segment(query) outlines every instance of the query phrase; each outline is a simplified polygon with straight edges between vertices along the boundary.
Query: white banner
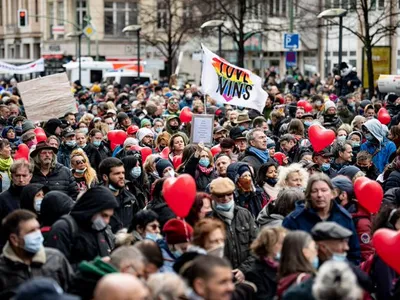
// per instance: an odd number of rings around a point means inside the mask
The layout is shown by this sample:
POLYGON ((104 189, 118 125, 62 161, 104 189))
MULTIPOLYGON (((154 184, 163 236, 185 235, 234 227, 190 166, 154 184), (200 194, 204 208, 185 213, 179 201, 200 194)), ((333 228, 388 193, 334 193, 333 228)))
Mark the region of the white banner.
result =
POLYGON ((44 60, 45 59, 41 58, 40 59, 30 63, 22 65, 14 65, 10 64, 0 61, 0 73, 19 74, 26 74, 38 72, 43 72, 44 70, 44 60))
POLYGON ((233 105, 256 109, 257 111, 262 112, 268 95, 266 91, 262 89, 262 79, 250 71, 231 64, 209 50, 202 44, 203 52, 203 62, 201 82, 203 93, 207 94, 212 98, 221 103, 225 103, 233 105))

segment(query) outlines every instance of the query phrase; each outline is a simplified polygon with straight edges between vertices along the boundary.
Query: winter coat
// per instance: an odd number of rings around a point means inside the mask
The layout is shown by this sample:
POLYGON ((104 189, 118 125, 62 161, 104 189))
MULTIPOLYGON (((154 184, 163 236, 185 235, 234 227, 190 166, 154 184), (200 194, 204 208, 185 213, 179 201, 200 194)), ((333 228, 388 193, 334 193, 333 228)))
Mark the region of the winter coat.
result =
POLYGON ((101 161, 109 157, 111 157, 112 153, 111 151, 104 142, 101 142, 100 146, 97 149, 99 152, 101 159, 101 161))
POLYGON ((22 189, 22 187, 17 187, 12 184, 11 184, 10 188, 0 194, 0 223, 7 215, 15 210, 20 208, 20 196, 22 189))
POLYGON ((70 147, 62 143, 59 148, 58 150, 57 157, 57 162, 61 164, 70 169, 71 167, 71 161, 70 156, 73 150, 78 149, 78 147, 76 144, 74 147, 70 147))
POLYGON ((361 168, 358 166, 356 167, 359 167, 361 171, 365 173, 367 178, 368 178, 375 181, 378 178, 379 174, 378 170, 377 169, 374 165, 375 164, 371 164, 371 166, 367 168, 361 168))
MULTIPOLYGON (((331 221, 335 222, 344 227, 352 231, 353 233, 349 240, 349 246, 350 250, 348 252, 347 258, 358 266, 361 257, 360 252, 360 247, 357 234, 351 215, 342 207, 335 202, 337 201, 332 201, 332 206, 329 217, 326 221, 331 221)), ((314 209, 310 207, 305 207, 304 203, 296 203, 296 207, 294 211, 284 218, 282 225, 286 228, 290 230, 302 230, 310 233, 313 227, 318 223, 323 221, 318 215, 314 209)))
POLYGON ((272 205, 271 201, 270 203, 263 208, 259 214, 256 220, 258 225, 261 227, 275 227, 282 226, 282 221, 283 223, 284 216, 277 214, 272 213, 270 212, 272 205))
POLYGON ((66 167, 58 163, 57 163, 54 169, 51 170, 47 176, 43 175, 39 169, 35 168, 32 179, 31 178, 31 183, 38 183, 42 184, 46 186, 51 190, 56 190, 61 191, 69 195, 72 199, 76 199, 78 192, 78 188, 74 178, 70 170, 66 167))
POLYGON ((26 265, 15 253, 9 244, 7 243, 3 249, 3 253, 0 257, 0 299, 9 299, 15 295, 18 288, 21 284, 33 278, 42 277, 47 277, 51 278, 57 282, 63 290, 67 289, 73 274, 72 268, 62 253, 55 249, 47 248, 42 247, 33 257, 31 265, 26 265))
POLYGON ((339 116, 343 123, 347 124, 351 124, 355 116, 355 112, 354 114, 348 107, 343 107, 343 108, 338 110, 337 115, 339 116))
POLYGON ((276 293, 277 285, 277 266, 274 266, 266 261, 262 259, 257 259, 250 264, 250 269, 245 274, 246 280, 251 282, 255 284, 257 288, 257 293, 253 299, 258 300, 266 300, 273 299, 276 293))
POLYGON ((253 153, 248 150, 248 148, 247 148, 244 153, 243 157, 239 160, 243 163, 246 163, 253 168, 254 172, 254 174, 258 174, 258 172, 260 168, 263 164, 264 162, 258 157, 253 153))
POLYGON ((87 144, 83 149, 87 156, 88 156, 90 164, 95 170, 98 170, 100 164, 102 160, 102 158, 99 151, 93 144, 89 143, 87 143, 87 144))
POLYGON ((174 272, 173 267, 174 264, 177 258, 174 255, 170 250, 167 243, 164 239, 160 239, 156 241, 158 245, 161 250, 164 262, 163 266, 161 267, 160 272, 165 273, 170 273, 174 272))
POLYGON ((400 186, 400 171, 398 170, 394 170, 394 171, 390 173, 389 177, 387 179, 384 184, 384 188, 385 192, 393 188, 399 188, 400 186))
POLYGON ((287 290, 292 287, 294 287, 301 283, 306 281, 311 278, 311 275, 307 273, 295 273, 286 276, 280 279, 278 283, 277 291, 276 296, 277 294, 278 299, 282 299, 282 297, 287 290))
POLYGON ((110 225, 114 233, 121 229, 125 228, 129 228, 132 222, 134 216, 140 209, 138 202, 134 195, 125 188, 120 190, 119 194, 115 197, 119 205, 114 211, 114 213, 110 221, 110 225))
POLYGON ((149 209, 155 212, 156 212, 159 217, 160 228, 164 228, 165 223, 171 219, 176 218, 176 216, 165 201, 162 199, 154 199, 147 204, 147 209, 149 209))
POLYGON ((213 217, 221 220, 225 224, 227 236, 225 245, 224 256, 231 262, 233 270, 234 269, 238 268, 242 270, 245 268, 242 264, 248 259, 250 252, 250 245, 257 236, 258 230, 253 217, 249 211, 234 204, 234 208, 233 212, 234 216, 231 222, 221 215, 217 210, 213 209, 213 217))
POLYGON ((70 213, 75 203, 69 196, 64 193, 57 191, 49 191, 44 197, 41 204, 40 215, 41 226, 47 226, 51 227, 55 222, 63 216, 70 213))
MULTIPOLYGON (((377 300, 382 300, 391 299, 391 295, 396 295, 396 288, 393 290, 396 280, 398 284, 398 276, 395 270, 388 265, 377 255, 375 255, 372 266, 370 275, 372 279, 376 286, 375 294, 377 300)), ((397 295, 397 298, 392 299, 399 299, 397 295)))
POLYGON ((71 264, 76 265, 84 260, 90 261, 99 256, 103 257, 109 255, 114 246, 114 237, 108 225, 103 231, 98 231, 92 228, 92 219, 94 215, 106 209, 114 209, 118 207, 118 203, 111 191, 104 187, 99 186, 88 190, 79 200, 74 206, 70 214, 76 226, 75 234, 69 223, 64 219, 60 219, 52 225, 51 230, 48 235, 49 238, 44 242, 45 246, 55 248, 61 251, 67 258, 71 264))
POLYGON ((184 168, 183 173, 186 173, 190 175, 195 179, 197 190, 199 192, 204 192, 206 191, 206 187, 210 184, 212 180, 218 177, 215 171, 216 170, 211 171, 208 175, 200 170, 198 166, 200 158, 200 157, 195 158, 194 153, 189 159, 187 163, 184 168))
POLYGON ((372 244, 372 238, 371 234, 372 230, 372 218, 370 213, 360 206, 358 204, 358 208, 357 212, 351 214, 353 219, 359 242, 360 246, 361 254, 361 260, 363 261, 367 260, 369 256, 375 253, 374 248, 372 244))

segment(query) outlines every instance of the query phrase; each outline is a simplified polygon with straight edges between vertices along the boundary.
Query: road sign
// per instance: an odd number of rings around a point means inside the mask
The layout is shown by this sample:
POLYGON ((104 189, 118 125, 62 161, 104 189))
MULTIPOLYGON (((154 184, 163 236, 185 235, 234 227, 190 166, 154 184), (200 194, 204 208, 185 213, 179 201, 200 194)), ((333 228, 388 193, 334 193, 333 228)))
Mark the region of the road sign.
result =
POLYGON ((93 26, 89 23, 83 30, 83 34, 88 38, 89 38, 95 34, 95 30, 93 26))
POLYGON ((284 45, 283 46, 285 50, 298 50, 300 45, 300 39, 299 34, 295 33, 284 33, 283 42, 284 45))
POLYGON ((286 68, 292 68, 297 66, 297 52, 291 51, 285 53, 285 58, 286 68))
POLYGON ((65 33, 65 29, 63 25, 57 25, 56 27, 56 25, 52 27, 52 33, 53 35, 58 34, 63 34, 65 33))

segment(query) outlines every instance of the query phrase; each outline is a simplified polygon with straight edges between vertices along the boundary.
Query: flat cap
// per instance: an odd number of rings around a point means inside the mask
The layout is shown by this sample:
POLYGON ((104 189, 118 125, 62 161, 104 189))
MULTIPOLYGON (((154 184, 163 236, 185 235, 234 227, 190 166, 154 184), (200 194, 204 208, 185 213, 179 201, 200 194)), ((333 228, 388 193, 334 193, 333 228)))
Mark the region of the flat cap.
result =
POLYGON ((235 189, 235 184, 229 178, 225 178, 219 177, 215 179, 210 183, 210 190, 211 194, 218 195, 224 195, 233 193, 235 189))
POLYGON ((349 230, 347 229, 335 222, 323 221, 325 222, 320 222, 318 223, 312 228, 311 233, 312 236, 315 241, 330 240, 334 240, 345 239, 351 237, 353 233, 349 230))

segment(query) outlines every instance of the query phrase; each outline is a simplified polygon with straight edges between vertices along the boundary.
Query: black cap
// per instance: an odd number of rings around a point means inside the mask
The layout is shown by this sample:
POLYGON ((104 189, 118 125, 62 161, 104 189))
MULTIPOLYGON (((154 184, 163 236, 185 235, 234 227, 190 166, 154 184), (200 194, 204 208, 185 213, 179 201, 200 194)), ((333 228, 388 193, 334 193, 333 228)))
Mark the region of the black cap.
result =
POLYGON ((246 139, 246 138, 243 133, 242 129, 239 128, 239 127, 235 127, 231 129, 229 135, 231 139, 235 140, 242 139, 246 139))
POLYGON ((345 239, 350 237, 354 234, 353 233, 352 231, 342 226, 335 222, 324 221, 318 223, 312 228, 311 233, 312 236, 315 241, 330 240, 336 240, 345 239))
POLYGON ((313 157, 319 156, 326 157, 331 157, 334 155, 326 148, 318 152, 314 152, 313 155, 313 157))
POLYGON ((70 127, 66 127, 62 132, 62 137, 66 137, 73 136, 75 135, 75 131, 70 127))

